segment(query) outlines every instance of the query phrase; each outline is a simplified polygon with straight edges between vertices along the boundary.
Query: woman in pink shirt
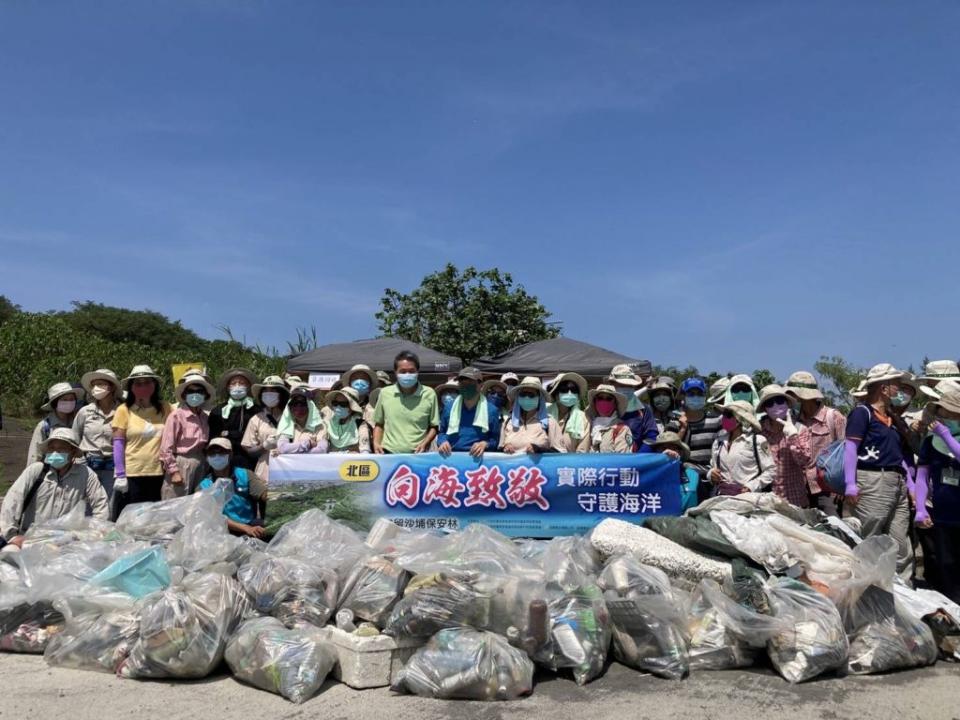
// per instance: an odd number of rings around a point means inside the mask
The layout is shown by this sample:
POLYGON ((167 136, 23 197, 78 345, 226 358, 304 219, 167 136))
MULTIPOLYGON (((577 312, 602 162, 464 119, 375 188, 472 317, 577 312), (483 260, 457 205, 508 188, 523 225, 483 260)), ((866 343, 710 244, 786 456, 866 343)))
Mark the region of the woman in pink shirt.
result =
POLYGON ((207 412, 214 398, 214 387, 207 377, 199 373, 188 373, 177 387, 176 394, 179 405, 169 416, 165 423, 160 446, 160 459, 165 474, 161 492, 161 499, 165 500, 193 493, 202 478, 204 463, 204 450, 209 439, 209 425, 207 412))

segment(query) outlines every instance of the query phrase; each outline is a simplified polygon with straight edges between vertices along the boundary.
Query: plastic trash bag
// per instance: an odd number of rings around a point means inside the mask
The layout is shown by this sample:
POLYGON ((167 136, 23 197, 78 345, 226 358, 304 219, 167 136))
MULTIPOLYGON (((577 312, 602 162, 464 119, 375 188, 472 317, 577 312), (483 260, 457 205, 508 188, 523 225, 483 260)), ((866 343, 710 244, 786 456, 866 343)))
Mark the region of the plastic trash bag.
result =
POLYGON ((372 622, 379 626, 385 622, 391 609, 401 596, 409 578, 409 573, 382 556, 373 556, 356 566, 346 579, 338 600, 338 609, 346 609, 351 611, 355 618, 372 622))
POLYGON ((599 578, 598 583, 604 594, 612 625, 612 639, 615 659, 627 666, 646 671, 667 679, 681 679, 689 673, 689 660, 686 641, 683 634, 684 614, 681 601, 673 594, 668 576, 659 569, 644 565, 629 556, 621 555, 610 559, 599 578))
POLYGON ((494 633, 465 628, 452 628, 443 630, 434 635, 426 645, 418 649, 397 676, 391 689, 421 696, 442 699, 512 700, 532 692, 534 666, 526 654, 510 645, 505 638, 494 633))
POLYGON ((171 581, 170 571, 163 548, 159 546, 152 547, 121 557, 92 578, 90 582, 105 589, 125 593, 135 598, 141 598, 168 587, 171 581))
POLYGON ((931 630, 923 621, 897 606, 894 595, 891 591, 870 585, 858 601, 858 610, 863 618, 871 618, 850 635, 849 670, 856 674, 868 674, 933 664, 938 656, 938 646, 931 630))
POLYGON ((229 533, 225 517, 222 513, 222 507, 216 496, 208 494, 200 494, 190 506, 184 516, 185 526, 175 533, 167 549, 168 559, 171 565, 180 566, 190 572, 199 572, 213 565, 232 562, 241 563, 246 560, 250 553, 250 546, 229 533))
POLYGON ((79 503, 65 515, 33 525, 28 529, 24 537, 23 548, 38 544, 46 544, 65 545, 78 542, 92 542, 102 540, 120 540, 125 538, 112 522, 91 517, 85 515, 86 503, 79 503))
POLYGON ((653 531, 689 549, 718 559, 739 558, 744 556, 734 545, 729 542, 716 524, 706 517, 655 517, 647 517, 642 526, 653 531))
POLYGON ((752 647, 729 629, 726 623, 728 615, 724 613, 725 605, 717 606, 712 602, 717 596, 704 590, 708 587, 716 587, 719 593, 719 588, 714 581, 705 579, 701 581, 692 596, 687 624, 689 666, 691 671, 719 670, 750 667, 758 654, 758 650, 752 647))
POLYGON ((132 504, 125 507, 116 521, 116 528, 121 532, 140 540, 148 540, 166 544, 187 524, 194 507, 205 505, 212 498, 221 511, 224 505, 232 495, 232 482, 222 479, 209 488, 200 490, 193 494, 162 501, 132 504))
POLYGON ((224 657, 234 676, 242 681, 264 690, 278 694, 295 703, 302 703, 315 695, 336 663, 338 658, 336 650, 321 630, 309 627, 288 629, 277 619, 270 617, 250 619, 240 626, 227 643, 224 657))
POLYGON ((229 577, 214 573, 187 575, 181 584, 144 598, 141 602, 141 619, 139 636, 118 671, 121 676, 132 678, 201 678, 210 674, 222 660, 227 639, 234 631, 249 607, 249 600, 238 583, 229 577))
POLYGON ((289 628, 301 622, 323 628, 337 608, 338 580, 336 571, 293 557, 275 557, 266 555, 255 557, 238 571, 237 578, 251 598, 255 609, 259 612, 274 616, 289 628))
POLYGON ((78 542, 61 546, 51 543, 34 545, 17 553, 22 580, 36 598, 53 598, 67 594, 80 588, 100 572, 124 556, 146 549, 149 545, 138 542, 117 542, 100 540, 88 542, 78 542))
POLYGON ((898 608, 903 612, 907 612, 915 618, 922 618, 923 622, 931 629, 942 659, 952 661, 960 661, 960 608, 948 598, 935 591, 923 589, 912 589, 897 582, 893 587, 898 608))
POLYGON ((767 587, 775 617, 790 621, 789 629, 774 636, 767 644, 769 657, 779 673, 791 683, 799 683, 829 671, 843 668, 847 661, 849 645, 838 610, 830 600, 805 584, 788 578, 771 578, 767 587))
POLYGON ((27 589, 21 586, 11 587, 0 586, 0 650, 21 653, 42 653, 51 638, 62 629, 65 621, 62 615, 49 600, 32 600, 27 589))
POLYGON ((357 562, 369 552, 362 539, 357 533, 346 526, 329 518, 321 509, 311 509, 303 513, 280 529, 268 544, 268 552, 278 556, 295 557, 322 566, 336 569, 342 579, 347 576, 357 562))
POLYGON ((414 576, 407 585, 402 599, 393 606, 384 626, 384 634, 397 638, 427 638, 442 630, 459 627, 471 627, 483 629, 489 626, 492 598, 490 592, 481 589, 485 577, 479 572, 458 571, 414 576))
POLYGON ((120 593, 92 593, 56 600, 55 607, 62 612, 66 620, 65 628, 53 637, 46 647, 44 658, 49 665, 88 670, 116 673, 127 657, 139 635, 140 615, 134 600, 130 596, 120 593))

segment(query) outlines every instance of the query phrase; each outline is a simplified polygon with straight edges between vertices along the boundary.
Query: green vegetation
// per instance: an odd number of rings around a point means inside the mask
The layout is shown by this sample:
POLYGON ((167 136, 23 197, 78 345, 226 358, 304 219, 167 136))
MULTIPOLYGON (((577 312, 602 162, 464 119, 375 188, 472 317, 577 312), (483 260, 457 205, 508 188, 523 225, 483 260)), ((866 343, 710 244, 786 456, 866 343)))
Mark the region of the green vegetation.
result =
POLYGON ((317 508, 323 509, 330 518, 341 521, 356 529, 368 530, 372 522, 368 513, 356 504, 357 490, 349 485, 332 485, 323 487, 309 486, 302 488, 286 487, 275 498, 272 494, 267 505, 267 532, 271 536, 277 532, 282 525, 294 519, 306 510, 317 508))

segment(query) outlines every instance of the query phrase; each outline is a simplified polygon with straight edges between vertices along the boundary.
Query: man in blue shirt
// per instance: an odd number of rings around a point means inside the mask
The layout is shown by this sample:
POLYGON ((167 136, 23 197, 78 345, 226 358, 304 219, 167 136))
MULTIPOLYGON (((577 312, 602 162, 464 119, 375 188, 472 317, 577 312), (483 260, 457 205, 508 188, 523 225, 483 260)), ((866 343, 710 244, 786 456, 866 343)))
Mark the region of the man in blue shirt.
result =
POLYGON ((469 367, 462 370, 457 377, 459 387, 458 396, 450 406, 444 408, 441 417, 437 441, 439 452, 443 455, 448 455, 453 452, 469 452, 471 456, 479 458, 487 451, 493 451, 497 449, 500 433, 500 410, 480 392, 481 373, 477 369, 469 367))

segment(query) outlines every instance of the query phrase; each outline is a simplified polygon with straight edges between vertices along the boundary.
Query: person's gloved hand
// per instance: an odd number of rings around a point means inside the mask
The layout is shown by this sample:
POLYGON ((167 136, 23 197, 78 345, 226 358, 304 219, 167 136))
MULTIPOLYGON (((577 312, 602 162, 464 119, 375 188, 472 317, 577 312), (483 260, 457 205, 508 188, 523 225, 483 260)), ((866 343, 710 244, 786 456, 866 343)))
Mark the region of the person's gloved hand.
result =
POLYGON ((128 479, 124 476, 115 477, 114 486, 114 490, 117 491, 124 492, 128 491, 128 479))
POLYGON ((777 421, 781 426, 785 436, 790 438, 798 434, 799 430, 794 423, 792 417, 788 414, 785 419, 777 419, 777 421))

